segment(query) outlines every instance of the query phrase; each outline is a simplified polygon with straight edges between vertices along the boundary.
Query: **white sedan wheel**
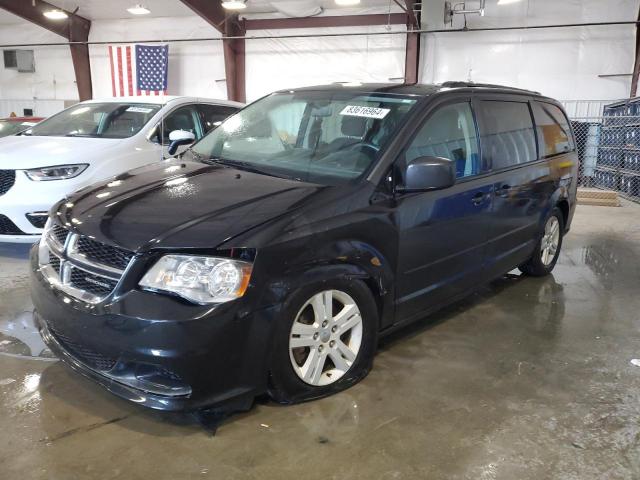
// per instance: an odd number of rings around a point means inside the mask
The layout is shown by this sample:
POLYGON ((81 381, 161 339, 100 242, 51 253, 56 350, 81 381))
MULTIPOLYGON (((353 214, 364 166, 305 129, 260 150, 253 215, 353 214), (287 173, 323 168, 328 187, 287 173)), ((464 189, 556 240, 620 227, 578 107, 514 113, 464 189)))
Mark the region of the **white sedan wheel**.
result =
POLYGON ((346 374, 352 366, 356 359, 362 344, 363 325, 360 310, 351 296, 340 290, 327 290, 316 294, 305 303, 298 313, 293 323, 289 337, 289 355, 293 369, 301 380, 312 386, 325 386, 334 383, 346 374))

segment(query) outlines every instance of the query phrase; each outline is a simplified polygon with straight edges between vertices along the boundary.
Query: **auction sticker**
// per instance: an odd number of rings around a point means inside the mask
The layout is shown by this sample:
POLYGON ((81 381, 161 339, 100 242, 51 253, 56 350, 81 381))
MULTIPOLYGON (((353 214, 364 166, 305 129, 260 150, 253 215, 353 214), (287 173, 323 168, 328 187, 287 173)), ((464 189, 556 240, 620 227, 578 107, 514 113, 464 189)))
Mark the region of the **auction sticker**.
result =
POLYGON ((138 113, 145 113, 145 114, 149 113, 153 111, 154 110, 150 108, 138 107, 130 107, 125 111, 129 112, 138 113))
POLYGON ((341 115, 361 117, 379 119, 383 119, 390 111, 390 109, 379 108, 360 106, 346 106, 340 113, 341 115))

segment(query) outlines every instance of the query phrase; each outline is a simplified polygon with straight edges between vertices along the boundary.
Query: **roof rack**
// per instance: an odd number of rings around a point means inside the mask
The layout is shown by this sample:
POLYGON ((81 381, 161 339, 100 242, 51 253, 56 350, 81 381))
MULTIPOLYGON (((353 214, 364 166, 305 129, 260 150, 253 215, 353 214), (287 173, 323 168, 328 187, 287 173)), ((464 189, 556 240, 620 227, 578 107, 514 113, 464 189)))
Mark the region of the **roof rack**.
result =
POLYGON ((503 89, 524 92, 532 94, 541 95, 540 92, 524 89, 501 85, 469 82, 461 81, 448 81, 441 84, 442 87, 449 88, 479 87, 486 88, 490 88, 503 89))

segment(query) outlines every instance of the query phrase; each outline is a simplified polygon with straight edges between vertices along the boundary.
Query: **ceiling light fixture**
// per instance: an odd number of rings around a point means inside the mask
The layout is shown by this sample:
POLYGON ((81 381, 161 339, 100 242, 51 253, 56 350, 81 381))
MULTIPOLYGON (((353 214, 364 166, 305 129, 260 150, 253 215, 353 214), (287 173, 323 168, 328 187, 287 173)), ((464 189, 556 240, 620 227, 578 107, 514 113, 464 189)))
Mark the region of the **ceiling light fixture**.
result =
POLYGON ((246 9, 246 0, 223 0, 222 3, 222 7, 228 10, 241 10, 246 9))
POLYGON ((339 6, 351 6, 360 4, 360 0, 335 0, 335 3, 339 6))
POLYGON ((44 11, 43 14, 46 18, 48 18, 52 20, 63 20, 68 18, 68 14, 64 11, 59 9, 52 9, 50 10, 44 11))
POLYGON ((509 4, 516 3, 522 0, 498 0, 498 5, 504 5, 509 4))
POLYGON ((137 15, 145 15, 151 13, 150 10, 143 5, 141 4, 137 4, 132 7, 128 8, 127 10, 130 14, 137 15))

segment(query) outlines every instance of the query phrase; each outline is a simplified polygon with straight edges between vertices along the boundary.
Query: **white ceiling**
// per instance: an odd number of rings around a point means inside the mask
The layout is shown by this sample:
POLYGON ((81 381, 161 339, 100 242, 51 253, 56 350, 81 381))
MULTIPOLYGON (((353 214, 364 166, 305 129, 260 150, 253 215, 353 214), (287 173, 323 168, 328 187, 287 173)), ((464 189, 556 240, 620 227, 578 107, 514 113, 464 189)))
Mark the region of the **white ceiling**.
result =
POLYGON ((21 19, 22 18, 13 15, 1 9, 0 10, 0 25, 6 25, 20 23, 25 21, 21 19))
MULTIPOLYGON (((51 3, 66 10, 72 11, 79 6, 78 14, 91 20, 98 20, 132 18, 137 18, 125 10, 139 2, 151 10, 151 14, 142 18, 157 17, 173 17, 194 15, 193 11, 187 7, 179 0, 51 0, 47 0, 51 3)), ((247 9, 241 13, 246 14, 260 14, 277 13, 277 9, 272 6, 270 0, 247 0, 247 9)), ((314 4, 325 9, 332 9, 331 14, 339 14, 341 9, 347 14, 354 14, 353 8, 342 8, 337 6, 334 0, 296 0, 306 3, 314 4)), ((378 8, 389 8, 390 3, 392 11, 399 11, 397 5, 391 0, 361 0, 359 9, 378 8)), ((24 20, 5 11, 0 8, 0 25, 23 23, 24 20)))

